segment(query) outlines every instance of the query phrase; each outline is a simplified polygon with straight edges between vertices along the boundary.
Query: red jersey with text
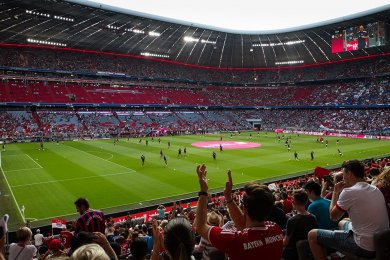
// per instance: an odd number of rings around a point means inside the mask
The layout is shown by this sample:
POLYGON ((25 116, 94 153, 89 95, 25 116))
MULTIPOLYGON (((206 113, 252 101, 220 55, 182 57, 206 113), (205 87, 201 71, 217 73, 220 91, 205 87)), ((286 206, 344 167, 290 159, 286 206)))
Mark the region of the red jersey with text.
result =
POLYGON ((62 243, 65 249, 66 249, 71 247, 72 237, 73 239, 73 234, 69 231, 61 231, 60 236, 61 243, 62 243))
POLYGON ((257 227, 247 228, 241 231, 225 230, 214 226, 209 228, 209 240, 213 246, 228 254, 230 260, 239 260, 243 259, 248 260, 262 259, 273 260, 280 260, 282 256, 282 250, 283 246, 282 244, 283 236, 281 228, 276 224, 272 222, 265 222, 265 227, 257 227))

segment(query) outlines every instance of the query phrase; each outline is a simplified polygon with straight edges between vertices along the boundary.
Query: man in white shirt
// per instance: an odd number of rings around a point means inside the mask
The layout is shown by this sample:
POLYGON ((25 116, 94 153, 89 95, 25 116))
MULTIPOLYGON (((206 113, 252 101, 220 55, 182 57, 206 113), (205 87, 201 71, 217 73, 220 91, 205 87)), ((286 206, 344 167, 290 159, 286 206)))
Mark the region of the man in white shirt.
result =
POLYGON ((336 183, 335 186, 330 207, 330 216, 332 220, 338 221, 347 211, 351 221, 340 221, 339 226, 344 230, 333 231, 318 229, 311 230, 308 235, 310 247, 316 260, 322 259, 326 259, 326 253, 325 246, 346 252, 351 253, 360 257, 371 258, 375 256, 374 240, 373 238, 375 233, 389 228, 389 221, 385 201, 383 195, 379 189, 374 186, 367 183, 364 179, 364 166, 359 160, 353 160, 349 161, 345 161, 342 166, 343 170, 343 181, 336 183))
POLYGON ((38 229, 37 228, 36 233, 34 236, 34 243, 37 248, 38 248, 43 245, 43 240, 44 236, 40 233, 40 229, 38 229))

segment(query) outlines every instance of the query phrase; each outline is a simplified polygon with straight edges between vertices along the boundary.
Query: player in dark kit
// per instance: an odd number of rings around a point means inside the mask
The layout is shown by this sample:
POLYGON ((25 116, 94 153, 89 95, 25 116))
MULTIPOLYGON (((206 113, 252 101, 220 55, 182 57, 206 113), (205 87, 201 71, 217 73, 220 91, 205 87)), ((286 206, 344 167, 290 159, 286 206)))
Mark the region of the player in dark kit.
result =
POLYGON ((44 145, 42 140, 40 143, 40 150, 44 151, 42 150, 44 150, 44 145))
POLYGON ((362 24, 360 27, 359 25, 359 31, 357 32, 358 42, 358 49, 362 49, 367 48, 367 44, 366 39, 368 39, 368 34, 366 30, 364 28, 362 24))
POLYGON ((187 151, 185 146, 184 151, 184 155, 186 155, 187 151))
POLYGON ((5 142, 3 142, 2 145, 2 150, 4 153, 6 149, 5 148, 5 142))
POLYGON ((142 153, 141 158, 142 166, 144 166, 145 161, 145 157, 142 153))
POLYGON ((181 157, 182 151, 180 147, 178 150, 178 157, 181 157))
POLYGON ((328 146, 328 140, 325 140, 326 149, 328 146))
POLYGON ((220 152, 224 151, 223 150, 223 148, 221 144, 220 145, 220 152))
POLYGON ((341 157, 343 155, 340 149, 337 149, 338 151, 339 156, 341 157))
POLYGON ((212 156, 215 161, 216 159, 216 153, 217 152, 213 151, 212 156))
POLYGON ((168 149, 169 149, 171 144, 169 140, 168 143, 168 149))
POLYGON ((314 151, 311 151, 310 155, 311 159, 312 162, 314 159, 314 151))
POLYGON ((146 146, 148 146, 148 140, 146 140, 145 144, 146 142, 146 146))
POLYGON ((294 159, 296 160, 300 160, 298 158, 298 154, 295 150, 294 155, 294 159))
POLYGON ((287 144, 288 153, 289 151, 290 153, 291 148, 290 144, 287 144))
POLYGON ((161 140, 162 139, 158 138, 158 142, 160 145, 161 140))
POLYGON ((167 164, 167 159, 165 155, 164 154, 163 159, 166 166, 167 164))
POLYGON ((160 158, 164 157, 163 156, 163 152, 161 148, 160 150, 160 158))

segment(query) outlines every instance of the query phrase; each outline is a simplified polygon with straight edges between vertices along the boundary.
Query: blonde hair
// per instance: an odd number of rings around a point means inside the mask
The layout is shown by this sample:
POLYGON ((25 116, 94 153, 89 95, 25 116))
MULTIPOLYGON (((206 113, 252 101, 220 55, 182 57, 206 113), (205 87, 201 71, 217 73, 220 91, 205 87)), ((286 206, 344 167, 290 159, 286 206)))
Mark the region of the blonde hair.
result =
POLYGON ((377 178, 376 182, 378 187, 383 188, 390 188, 390 168, 383 171, 382 172, 377 178))
POLYGON ((73 253, 70 259, 73 260, 110 260, 110 258, 106 253, 102 247, 97 244, 87 244, 82 246, 75 251, 73 253))
POLYGON ((16 234, 18 241, 23 242, 30 240, 32 237, 32 230, 31 232, 30 228, 26 227, 20 227, 22 228, 18 228, 20 229, 16 231, 16 234))

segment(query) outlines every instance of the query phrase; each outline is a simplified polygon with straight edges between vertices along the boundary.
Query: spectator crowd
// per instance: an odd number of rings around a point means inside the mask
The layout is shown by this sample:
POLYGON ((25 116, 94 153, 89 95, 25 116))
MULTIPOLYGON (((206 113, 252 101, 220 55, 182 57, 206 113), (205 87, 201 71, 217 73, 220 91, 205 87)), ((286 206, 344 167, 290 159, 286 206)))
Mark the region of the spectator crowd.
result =
MULTIPOLYGON (((198 165, 193 177, 199 180, 199 198, 194 208, 189 203, 186 207, 179 202, 174 202, 171 207, 159 205, 153 219, 137 221, 129 215, 121 222, 116 222, 111 218, 106 218, 102 211, 90 208, 88 200, 84 198, 77 199, 74 204, 80 215, 78 219, 66 226, 58 237, 42 235, 37 228, 34 236, 30 227, 21 227, 16 233, 18 241, 11 241, 8 251, 4 249, 7 215, 0 221, 1 252, 0 259, 4 259, 4 255, 8 255, 8 259, 177 259, 259 259, 260 255, 264 259, 325 259, 329 255, 334 259, 343 255, 368 258, 385 259, 377 245, 381 241, 373 240, 377 233, 389 233, 390 199, 390 158, 360 161, 356 160, 345 161, 341 168, 325 176, 307 175, 295 179, 268 184, 250 183, 237 190, 233 189, 234 172, 228 171, 226 184, 223 194, 208 194, 207 165, 198 165)), ((382 246, 384 250, 389 250, 388 239, 382 246)))

